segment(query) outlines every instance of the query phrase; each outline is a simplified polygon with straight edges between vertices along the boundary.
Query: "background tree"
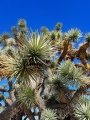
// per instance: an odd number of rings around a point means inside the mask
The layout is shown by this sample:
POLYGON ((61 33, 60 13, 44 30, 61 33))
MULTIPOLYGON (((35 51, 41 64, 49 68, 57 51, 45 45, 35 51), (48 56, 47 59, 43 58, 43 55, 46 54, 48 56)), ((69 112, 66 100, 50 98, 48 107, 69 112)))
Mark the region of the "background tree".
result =
POLYGON ((38 31, 34 32, 27 29, 26 20, 22 19, 18 21, 18 25, 12 27, 13 35, 14 36, 10 36, 7 32, 3 33, 0 37, 1 50, 0 51, 0 79, 1 81, 6 77, 8 81, 9 88, 7 91, 5 85, 0 87, 0 100, 3 100, 6 105, 0 104, 0 120, 22 120, 22 116, 27 116, 23 119, 25 120, 28 118, 31 120, 35 120, 37 115, 39 120, 79 120, 77 119, 84 120, 90 120, 90 107, 89 94, 90 94, 88 90, 90 86, 90 67, 89 63, 90 55, 89 51, 90 43, 90 33, 87 33, 84 38, 85 42, 80 45, 77 50, 74 46, 75 42, 77 45, 77 40, 83 37, 81 32, 78 28, 71 29, 65 33, 62 33, 62 23, 57 23, 54 30, 50 31, 46 27, 42 26, 40 34, 38 31), (4 92, 8 92, 9 96, 5 98, 4 92), (75 58, 81 61, 79 62, 74 62, 75 58), (13 78, 15 78, 15 82, 13 84, 13 78), (73 87, 76 89, 71 89, 73 87))

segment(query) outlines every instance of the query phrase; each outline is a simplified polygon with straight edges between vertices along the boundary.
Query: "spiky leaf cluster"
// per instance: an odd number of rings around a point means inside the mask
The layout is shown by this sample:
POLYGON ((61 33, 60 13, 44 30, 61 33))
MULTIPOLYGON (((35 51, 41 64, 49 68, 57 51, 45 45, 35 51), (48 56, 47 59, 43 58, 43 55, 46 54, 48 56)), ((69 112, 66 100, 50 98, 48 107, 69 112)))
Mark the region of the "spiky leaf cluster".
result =
POLYGON ((45 37, 40 36, 36 33, 34 33, 33 35, 32 33, 29 43, 29 50, 28 48, 27 53, 25 53, 29 58, 31 62, 37 63, 38 62, 45 63, 45 61, 50 60, 52 56, 51 57, 53 49, 52 48, 49 41, 44 38, 45 37))
POLYGON ((23 106, 28 108, 35 104, 35 96, 34 89, 33 91, 30 87, 30 85, 21 85, 19 89, 18 90, 18 99, 21 103, 23 106))
POLYGON ((18 26, 20 27, 20 31, 24 33, 28 32, 27 31, 26 25, 26 21, 24 19, 20 19, 18 22, 18 26))
POLYGON ((58 68, 59 75, 62 80, 63 80, 64 82, 65 80, 68 85, 72 85, 77 86, 81 81, 83 76, 83 72, 78 68, 75 67, 74 63, 69 60, 66 60, 65 62, 61 64, 58 68))
POLYGON ((49 30, 44 26, 40 28, 42 29, 41 30, 43 34, 48 34, 49 30))
POLYGON ((80 120, 90 120, 90 101, 84 96, 83 98, 83 96, 79 98, 77 103, 75 107, 74 105, 74 113, 76 117, 80 120))
POLYGON ((31 66, 30 67, 27 59, 24 59, 20 57, 21 58, 17 58, 17 59, 12 61, 11 64, 11 65, 13 68, 12 72, 12 76, 13 76, 18 80, 20 80, 21 77, 23 79, 21 80, 30 81, 29 77, 32 77, 34 79, 35 74, 36 75, 35 71, 37 70, 31 66))
POLYGON ((13 26, 12 29, 14 37, 15 36, 17 36, 18 30, 16 26, 13 26))
POLYGON ((64 39, 67 39, 71 41, 72 42, 73 42, 77 41, 81 36, 82 38, 82 34, 80 30, 76 28, 77 29, 72 29, 68 31, 68 32, 64 34, 64 39))
POLYGON ((89 44, 90 40, 90 33, 87 33, 85 36, 86 42, 88 42, 89 44))
POLYGON ((10 37, 10 34, 7 32, 6 32, 2 34, 2 39, 4 40, 10 37))
POLYGON ((27 26, 26 25, 26 21, 24 19, 20 19, 18 22, 18 26, 23 27, 27 26))
POLYGON ((58 31, 61 29, 62 25, 63 24, 59 22, 59 23, 56 24, 55 30, 58 31))
POLYGON ((56 115, 55 111, 54 111, 50 109, 47 109, 42 112, 40 120, 56 120, 57 119, 57 115, 56 115))
POLYGON ((67 89, 67 83, 66 85, 65 81, 62 80, 64 79, 60 78, 59 74, 55 74, 57 75, 53 75, 52 80, 52 86, 55 90, 59 92, 62 91, 66 91, 67 89))
POLYGON ((50 38, 49 39, 53 42, 58 42, 59 39, 62 39, 62 32, 60 31, 52 31, 49 35, 50 38))
POLYGON ((27 59, 22 59, 24 58, 18 57, 14 58, 9 56, 5 57, 7 56, 1 56, 0 58, 0 62, 1 66, 0 67, 3 69, 0 69, 0 75, 2 76, 6 76, 7 78, 10 77, 14 77, 18 80, 20 80, 21 77, 22 79, 28 81, 26 80, 30 80, 29 77, 30 76, 34 79, 33 75, 34 77, 35 75, 36 68, 33 68, 31 65, 30 67, 27 59), (33 71, 34 69, 34 73, 33 71))

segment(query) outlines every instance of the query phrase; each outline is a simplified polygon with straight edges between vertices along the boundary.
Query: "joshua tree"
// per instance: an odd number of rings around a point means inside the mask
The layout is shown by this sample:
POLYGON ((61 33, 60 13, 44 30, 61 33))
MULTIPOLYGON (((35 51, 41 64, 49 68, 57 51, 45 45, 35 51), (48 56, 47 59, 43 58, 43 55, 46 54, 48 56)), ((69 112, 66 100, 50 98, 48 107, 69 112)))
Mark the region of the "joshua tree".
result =
POLYGON ((13 35, 11 36, 6 32, 0 36, 0 43, 1 47, 0 52, 0 80, 2 81, 6 77, 8 82, 9 88, 7 91, 6 85, 0 87, 0 100, 5 102, 4 106, 1 101, 0 108, 0 120, 22 120, 22 116, 25 116, 24 120, 28 118, 31 120, 39 119, 37 120, 90 120, 90 102, 89 98, 90 92, 89 94, 90 80, 90 67, 89 63, 90 55, 89 51, 90 43, 90 33, 87 33, 84 38, 85 41, 76 49, 74 45, 77 44, 81 37, 83 37, 81 32, 78 28, 71 29, 65 33, 62 32, 62 23, 57 23, 54 30, 50 31, 45 27, 41 27, 41 32, 29 30, 27 28, 25 19, 18 20, 18 25, 12 27, 12 31, 13 35), (10 96, 6 97, 4 94, 4 92, 8 92, 10 96), (13 83, 13 77, 15 80, 13 83), (77 60, 75 63, 75 58, 77 60))

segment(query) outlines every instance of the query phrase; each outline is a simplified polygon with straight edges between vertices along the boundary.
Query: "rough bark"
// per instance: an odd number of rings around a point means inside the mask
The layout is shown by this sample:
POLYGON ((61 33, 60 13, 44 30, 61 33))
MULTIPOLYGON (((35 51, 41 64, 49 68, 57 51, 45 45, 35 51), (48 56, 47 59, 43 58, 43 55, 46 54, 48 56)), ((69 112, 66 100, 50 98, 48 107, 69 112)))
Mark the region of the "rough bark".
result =
POLYGON ((18 101, 15 101, 11 106, 6 108, 1 114, 0 112, 0 120, 7 120, 11 118, 18 113, 18 112, 22 110, 22 107, 18 101))
POLYGON ((70 41, 66 40, 64 42, 64 49, 61 55, 58 60, 58 65, 62 60, 62 58, 63 60, 65 56, 66 56, 68 48, 69 42, 70 41))
POLYGON ((35 120, 33 113, 32 114, 31 110, 27 109, 25 109, 26 115, 27 113, 28 118, 30 118, 30 120, 35 120))

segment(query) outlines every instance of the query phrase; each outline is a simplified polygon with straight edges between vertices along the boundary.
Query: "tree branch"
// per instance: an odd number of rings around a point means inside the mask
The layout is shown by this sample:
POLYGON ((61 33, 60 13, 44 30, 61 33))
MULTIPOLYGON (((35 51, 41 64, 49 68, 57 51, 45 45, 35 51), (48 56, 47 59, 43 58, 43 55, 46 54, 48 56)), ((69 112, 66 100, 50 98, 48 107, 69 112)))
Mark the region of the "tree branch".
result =
POLYGON ((0 112, 0 120, 8 120, 14 116, 16 114, 23 109, 23 108, 19 102, 17 101, 15 101, 11 106, 6 108, 1 114, 0 112))

